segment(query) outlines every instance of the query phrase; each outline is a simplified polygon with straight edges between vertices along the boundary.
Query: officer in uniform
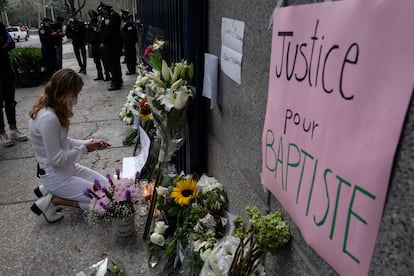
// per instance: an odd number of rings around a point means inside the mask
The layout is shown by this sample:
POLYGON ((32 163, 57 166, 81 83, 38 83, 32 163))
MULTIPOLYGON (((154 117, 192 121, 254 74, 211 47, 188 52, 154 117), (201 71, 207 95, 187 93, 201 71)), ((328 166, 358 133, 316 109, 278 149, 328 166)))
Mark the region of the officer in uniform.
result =
POLYGON ((120 29, 121 24, 121 20, 120 15, 113 10, 111 6, 107 5, 101 2, 97 10, 102 9, 102 14, 104 18, 103 24, 102 39, 100 46, 104 51, 104 57, 105 61, 107 61, 111 75, 111 84, 108 89, 109 91, 121 89, 123 84, 121 67, 120 59, 122 50, 122 41, 120 29))
MULTIPOLYGON (((102 7, 100 5, 97 10, 99 15, 100 15, 99 24, 98 34, 99 40, 99 46, 102 42, 103 43, 104 34, 105 30, 105 23, 104 25, 105 20, 102 7)), ((108 75, 105 75, 105 77, 104 81, 110 81, 111 79, 109 67, 108 62, 105 57, 104 50, 103 48, 100 48, 100 51, 102 60, 105 70, 105 74, 108 73, 108 75)))
POLYGON ((137 55, 136 50, 136 44, 138 39, 137 34, 137 29, 131 21, 131 16, 129 15, 129 11, 121 9, 121 17, 123 21, 121 30, 121 34, 123 42, 123 47, 125 55, 125 62, 128 70, 125 75, 136 74, 137 55))
POLYGON ((54 30, 52 28, 52 23, 53 21, 49 18, 46 17, 42 19, 42 24, 38 32, 41 43, 41 50, 46 71, 46 78, 48 81, 56 70, 56 58, 55 43, 55 39, 53 35, 54 30))
POLYGON ((79 73, 87 74, 86 73, 87 62, 86 55, 86 47, 85 43, 86 33, 85 23, 77 19, 75 14, 71 14, 69 22, 66 29, 66 34, 67 38, 72 39, 73 48, 78 64, 80 68, 79 73))
POLYGON ((109 71, 106 65, 103 61, 103 49, 99 48, 100 42, 99 34, 101 22, 98 19, 98 13, 93 10, 89 10, 88 14, 90 17, 90 21, 87 27, 86 32, 86 41, 90 46, 92 50, 92 55, 95 65, 96 63, 97 74, 98 72, 97 78, 94 79, 95 81, 100 80, 104 80, 103 71, 104 70, 107 81, 110 79, 109 71))
POLYGON ((64 19, 62 17, 58 16, 57 16, 53 25, 53 32, 52 34, 54 38, 56 57, 56 70, 58 70, 62 68, 62 64, 63 46, 63 38, 65 34, 63 30, 63 23, 64 19))

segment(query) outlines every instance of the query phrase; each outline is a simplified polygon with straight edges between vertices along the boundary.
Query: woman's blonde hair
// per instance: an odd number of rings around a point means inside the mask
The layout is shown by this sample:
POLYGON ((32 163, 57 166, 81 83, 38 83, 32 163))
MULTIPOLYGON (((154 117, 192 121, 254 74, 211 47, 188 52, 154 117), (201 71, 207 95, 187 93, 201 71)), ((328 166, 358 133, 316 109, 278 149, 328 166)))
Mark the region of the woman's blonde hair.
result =
POLYGON ((46 107, 50 107, 54 109, 57 116, 62 126, 68 128, 69 126, 69 120, 73 115, 72 109, 65 104, 65 98, 69 96, 77 96, 83 87, 84 83, 79 74, 77 74, 73 69, 61 69, 54 73, 48 83, 46 84, 44 94, 42 94, 34 105, 32 109, 29 113, 30 118, 35 119, 39 110, 46 107))

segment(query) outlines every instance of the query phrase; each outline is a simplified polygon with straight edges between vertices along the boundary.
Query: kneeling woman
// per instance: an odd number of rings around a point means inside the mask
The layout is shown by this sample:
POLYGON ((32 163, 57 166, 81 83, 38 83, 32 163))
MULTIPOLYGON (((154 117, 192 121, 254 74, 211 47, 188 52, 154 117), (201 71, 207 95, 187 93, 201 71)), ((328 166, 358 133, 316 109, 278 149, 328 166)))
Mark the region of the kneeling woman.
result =
POLYGON ((78 164, 82 157, 89 152, 106 149, 111 145, 103 140, 76 140, 68 137, 69 120, 73 115, 72 107, 77 103, 77 98, 84 84, 80 76, 71 69, 61 69, 55 73, 45 87, 45 91, 39 98, 29 113, 30 118, 29 125, 29 135, 33 150, 39 166, 41 185, 35 192, 40 197, 31 207, 32 211, 38 215, 43 214, 47 222, 54 222, 63 218, 63 214, 55 212, 57 205, 87 209, 89 204, 89 198, 82 194, 86 188, 92 188, 94 181, 98 180, 101 184, 107 183, 107 178, 93 170, 78 164))

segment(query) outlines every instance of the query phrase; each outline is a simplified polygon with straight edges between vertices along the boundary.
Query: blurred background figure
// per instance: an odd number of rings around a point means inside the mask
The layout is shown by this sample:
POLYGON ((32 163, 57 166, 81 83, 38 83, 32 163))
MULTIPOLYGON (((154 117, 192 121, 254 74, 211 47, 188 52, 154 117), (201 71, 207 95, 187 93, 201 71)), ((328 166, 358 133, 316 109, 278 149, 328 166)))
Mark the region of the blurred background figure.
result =
POLYGON ((77 19, 76 15, 72 13, 70 17, 69 21, 66 27, 66 34, 67 38, 72 40, 73 49, 79 66, 80 68, 79 73, 86 74, 87 63, 85 37, 86 39, 86 28, 84 22, 77 19))
POLYGON ((116 90, 121 90, 123 82, 122 75, 120 59, 122 50, 122 41, 120 28, 121 26, 121 20, 120 15, 113 10, 111 6, 107 5, 102 2, 101 1, 98 10, 101 10, 103 18, 102 34, 102 38, 100 46, 104 52, 104 59, 107 63, 111 74, 111 84, 108 89, 109 91, 116 90))
POLYGON ((26 141, 28 137, 18 130, 16 124, 16 112, 15 89, 15 73, 11 65, 8 52, 15 47, 14 41, 7 31, 4 24, 0 21, 0 142, 2 146, 8 147, 13 145, 13 140, 18 141, 26 141), (10 130, 8 135, 6 132, 3 111, 3 107, 4 107, 10 130))
POLYGON ((110 77, 108 68, 105 65, 103 61, 103 49, 99 48, 100 42, 99 35, 100 27, 100 23, 101 23, 98 19, 98 13, 93 10, 89 10, 88 13, 90 20, 89 24, 87 25, 86 34, 86 42, 88 43, 88 47, 91 47, 92 51, 92 55, 97 71, 97 77, 93 80, 104 80, 103 70, 105 73, 105 77, 109 80, 110 77))
POLYGON ((53 35, 54 31, 52 25, 53 21, 49 18, 45 17, 42 21, 42 24, 39 30, 39 36, 41 43, 41 50, 46 71, 46 80, 48 81, 53 74, 56 70, 56 57, 55 42, 55 38, 53 35))
POLYGON ((138 40, 137 34, 137 30, 132 21, 132 16, 129 15, 129 11, 121 9, 121 17, 123 21, 121 30, 121 34, 123 43, 123 47, 125 56, 125 62, 128 70, 125 75, 136 74, 136 67, 137 63, 136 52, 136 44, 138 40))
POLYGON ((63 23, 64 19, 59 16, 55 18, 55 21, 52 28, 53 30, 52 34, 54 38, 55 49, 56 57, 56 70, 58 70, 62 68, 62 63, 63 47, 62 45, 65 34, 63 30, 63 23))

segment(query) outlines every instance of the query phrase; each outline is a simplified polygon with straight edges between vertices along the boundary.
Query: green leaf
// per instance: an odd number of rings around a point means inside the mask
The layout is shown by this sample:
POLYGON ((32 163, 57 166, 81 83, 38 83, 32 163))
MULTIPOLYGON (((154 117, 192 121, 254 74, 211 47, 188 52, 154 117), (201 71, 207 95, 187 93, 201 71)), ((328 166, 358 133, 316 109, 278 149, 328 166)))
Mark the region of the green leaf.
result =
POLYGON ((176 248, 177 242, 177 238, 176 238, 167 246, 165 251, 167 256, 171 255, 175 250, 176 248))

